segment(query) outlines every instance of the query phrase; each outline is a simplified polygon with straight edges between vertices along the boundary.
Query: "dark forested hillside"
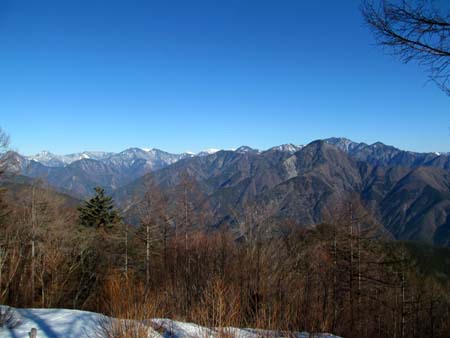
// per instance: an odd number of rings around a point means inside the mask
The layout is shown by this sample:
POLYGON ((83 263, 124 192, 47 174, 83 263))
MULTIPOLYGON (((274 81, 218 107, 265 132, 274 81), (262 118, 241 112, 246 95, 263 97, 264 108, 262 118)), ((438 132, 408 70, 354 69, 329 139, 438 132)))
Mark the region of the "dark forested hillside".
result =
MULTIPOLYGON (((328 140, 313 142, 294 153, 272 150, 261 153, 222 151, 207 156, 185 159, 151 174, 160 187, 169 191, 176 186, 182 173, 187 173, 197 180, 205 199, 209 201, 214 217, 211 223, 217 225, 223 223, 234 224, 239 221, 233 216, 242 213, 249 203, 266 219, 287 219, 304 226, 311 226, 322 222, 344 203, 355 196, 361 200, 375 221, 382 225, 397 239, 420 240, 441 245, 449 245, 450 234, 448 220, 450 200, 450 186, 449 173, 445 168, 447 157, 434 154, 419 154, 406 152, 384 145, 339 144, 328 140)), ((121 206, 133 213, 133 206, 144 193, 145 176, 118 190, 115 195, 121 206)))

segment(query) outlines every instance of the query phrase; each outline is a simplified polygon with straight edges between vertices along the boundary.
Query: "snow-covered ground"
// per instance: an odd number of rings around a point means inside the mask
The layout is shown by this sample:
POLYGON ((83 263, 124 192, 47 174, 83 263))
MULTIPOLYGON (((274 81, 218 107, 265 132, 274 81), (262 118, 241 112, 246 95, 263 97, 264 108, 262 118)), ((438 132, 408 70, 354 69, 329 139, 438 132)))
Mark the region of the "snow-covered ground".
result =
MULTIPOLYGON (((0 328, 0 338, 28 338, 32 328, 37 328, 37 338, 57 338, 61 337, 86 338, 98 338, 105 337, 103 328, 107 325, 115 320, 96 313, 84 311, 60 309, 15 309, 15 317, 14 321, 17 325, 13 329, 4 328, 0 328)), ((202 327, 192 323, 188 323, 165 319, 151 319, 145 321, 144 325, 148 326, 148 337, 157 338, 167 337, 182 338, 209 337, 213 338, 219 336, 219 331, 223 333, 227 332, 229 337, 244 338, 271 337, 280 337, 284 336, 272 331, 268 331, 249 329, 225 328, 219 330, 202 327)), ((305 333, 297 333, 288 337, 309 338, 324 338, 339 337, 328 334, 316 334, 312 335, 305 333)))

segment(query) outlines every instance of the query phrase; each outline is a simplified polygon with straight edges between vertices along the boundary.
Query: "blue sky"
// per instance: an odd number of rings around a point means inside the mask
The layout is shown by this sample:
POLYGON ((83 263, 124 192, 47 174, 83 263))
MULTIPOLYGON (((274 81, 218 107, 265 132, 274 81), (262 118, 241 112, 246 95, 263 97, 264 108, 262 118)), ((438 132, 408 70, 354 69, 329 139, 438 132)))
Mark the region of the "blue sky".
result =
POLYGON ((364 25, 358 9, 359 1, 344 1, 184 0, 138 1, 98 0, 46 1, 1 0, 0 5, 0 125, 11 135, 12 147, 27 155, 45 149, 59 154, 88 150, 119 151, 131 146, 160 148, 171 152, 198 151, 207 148, 233 148, 244 144, 261 149, 284 143, 304 144, 316 139, 339 136, 370 143, 378 140, 404 149, 420 151, 450 151, 449 125, 450 99, 427 79, 426 73, 415 64, 405 65, 375 45, 369 31, 364 25))

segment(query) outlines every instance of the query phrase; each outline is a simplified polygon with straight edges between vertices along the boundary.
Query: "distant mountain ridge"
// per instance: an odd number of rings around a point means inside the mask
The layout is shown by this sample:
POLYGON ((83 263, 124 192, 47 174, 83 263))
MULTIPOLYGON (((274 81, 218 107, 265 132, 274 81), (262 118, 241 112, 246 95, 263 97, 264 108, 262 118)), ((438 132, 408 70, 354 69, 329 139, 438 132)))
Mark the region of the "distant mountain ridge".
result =
MULTIPOLYGON (((287 143, 269 148, 265 150, 256 149, 248 146, 242 146, 232 150, 227 150, 211 148, 196 153, 188 152, 177 154, 166 152, 162 150, 154 148, 129 148, 119 153, 98 151, 86 151, 64 155, 57 155, 45 150, 34 155, 28 156, 20 155, 25 161, 34 161, 48 167, 63 167, 84 159, 89 159, 106 162, 112 162, 142 159, 146 160, 149 166, 157 168, 165 165, 163 164, 171 164, 181 159, 198 156, 205 156, 213 154, 220 151, 234 151, 240 153, 252 152, 253 153, 261 153, 269 151, 281 151, 290 153, 294 153, 302 149, 305 145, 296 145, 291 143, 287 143)), ((367 144, 363 142, 355 142, 349 139, 342 137, 334 137, 323 140, 326 142, 335 146, 353 157, 371 162, 375 164, 390 165, 395 165, 399 164, 408 165, 422 165, 441 156, 448 156, 448 153, 427 152, 423 153, 403 150, 378 142, 371 144, 367 144)), ((440 166, 446 166, 442 162, 440 166)))
POLYGON ((87 151, 65 155, 57 155, 47 151, 42 151, 35 155, 29 156, 22 156, 27 160, 41 163, 43 165, 50 167, 61 167, 69 165, 74 162, 84 159, 89 159, 108 162, 109 161, 118 161, 138 159, 144 159, 150 162, 162 161, 163 162, 171 163, 182 158, 193 156, 194 155, 186 153, 178 154, 171 154, 158 149, 145 149, 135 147, 137 148, 129 148, 119 153, 95 151, 87 151))
POLYGON ((345 138, 338 138, 334 137, 323 140, 326 142, 335 146, 339 149, 347 153, 355 159, 365 161, 373 165, 414 167, 423 166, 437 166, 446 169, 450 168, 450 165, 448 153, 428 152, 424 153, 401 150, 392 146, 384 144, 380 142, 376 142, 370 145, 362 142, 358 143, 345 138))
MULTIPOLYGON (((235 216, 244 213, 249 202, 257 208, 259 214, 276 224, 278 220, 291 220, 304 226, 311 226, 323 222, 326 217, 335 213, 337 207, 353 196, 358 196, 374 220, 396 239, 419 240, 450 247, 450 172, 448 168, 449 156, 430 153, 416 153, 404 151, 378 143, 372 145, 351 143, 346 140, 329 139, 315 141, 294 152, 280 150, 276 147, 263 152, 249 151, 222 151, 206 156, 188 158, 154 172, 152 176, 163 190, 169 193, 176 191, 182 173, 186 172, 197 181, 204 198, 211 207, 215 226, 223 224, 238 225, 241 221, 235 216)), ((134 207, 144 193, 146 176, 144 176, 116 190, 114 197, 131 218, 135 213, 134 207)))
POLYGON ((156 149, 129 148, 119 153, 95 152, 85 152, 67 155, 55 155, 48 152, 42 152, 34 156, 25 157, 17 153, 8 154, 12 159, 12 170, 25 176, 45 179, 51 185, 61 191, 72 195, 78 198, 83 198, 91 194, 95 186, 102 186, 110 193, 119 187, 132 181, 148 172, 160 169, 192 155, 188 154, 172 154, 156 149))
MULTIPOLYGON (((219 149, 208 149, 197 154, 189 153, 173 154, 157 149, 145 149, 136 147, 127 149, 118 153, 95 151, 87 151, 65 155, 57 155, 45 150, 33 156, 23 156, 17 153, 10 154, 13 159, 12 170, 28 177, 45 179, 51 185, 62 192, 70 194, 78 198, 83 198, 91 194, 95 186, 103 186, 109 193, 135 180, 149 172, 159 170, 183 159, 195 157, 208 156, 222 150, 219 149)), ((260 151, 246 146, 233 150, 239 153, 260 153, 260 151)), ((290 144, 277 147, 289 152, 302 147, 290 144)))
POLYGON ((373 144, 359 143, 343 138, 330 138, 312 142, 305 146, 286 144, 273 147, 263 151, 246 146, 231 150, 220 150, 214 149, 196 154, 172 154, 156 149, 130 148, 119 153, 85 152, 63 156, 53 156, 47 152, 31 157, 25 157, 15 153, 11 154, 14 171, 31 178, 43 178, 58 190, 78 198, 85 198, 91 194, 95 186, 103 186, 128 213, 133 213, 133 207, 142 196, 146 175, 151 172, 162 189, 170 192, 179 182, 182 173, 186 172, 196 179, 204 197, 212 208, 216 225, 237 222, 233 215, 243 211, 249 202, 255 205, 272 219, 290 219, 307 226, 322 222, 326 214, 332 214, 335 207, 355 193, 360 198, 375 220, 395 238, 424 240, 432 243, 450 246, 450 155, 434 153, 421 153, 406 151, 378 142, 373 144))
MULTIPOLYGON (((53 186, 61 191, 71 194, 78 198, 83 198, 89 195, 94 187, 99 185, 105 188, 110 193, 121 187, 130 183, 149 172, 159 170, 176 163, 181 160, 198 157, 208 157, 226 150, 210 149, 195 154, 191 153, 173 154, 157 149, 130 148, 118 153, 95 151, 87 151, 65 155, 57 155, 44 151, 32 156, 23 156, 17 153, 13 154, 15 171, 29 177, 46 179, 53 186)), ((364 143, 358 143, 345 138, 330 138, 323 141, 343 151, 357 161, 364 161, 371 165, 412 167, 425 166, 439 167, 446 170, 450 168, 450 156, 433 153, 417 153, 398 149, 378 142, 371 145, 364 143)), ((272 153, 281 153, 285 155, 291 155, 303 149, 304 145, 282 144, 263 151, 246 146, 242 146, 236 149, 227 151, 239 154, 245 154, 255 156, 265 156, 272 153)), ((295 175, 294 171, 290 169, 290 175, 295 175)), ((288 161, 284 166, 288 166, 292 163, 288 161)))

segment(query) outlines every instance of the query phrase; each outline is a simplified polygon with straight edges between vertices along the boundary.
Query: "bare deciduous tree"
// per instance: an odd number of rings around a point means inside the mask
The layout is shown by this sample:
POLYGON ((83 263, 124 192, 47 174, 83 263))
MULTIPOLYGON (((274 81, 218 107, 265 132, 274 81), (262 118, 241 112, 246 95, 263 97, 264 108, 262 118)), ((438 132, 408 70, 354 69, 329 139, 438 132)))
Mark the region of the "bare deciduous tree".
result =
POLYGON ((430 79, 434 82, 445 92, 450 96, 450 14, 436 8, 433 0, 385 0, 381 1, 365 0, 361 8, 365 20, 374 34, 378 44, 387 47, 405 63, 414 60, 428 69, 430 79))
POLYGON ((145 195, 138 205, 141 227, 137 234, 138 238, 142 240, 145 245, 145 262, 146 288, 148 288, 150 283, 150 273, 151 257, 155 255, 154 250, 158 243, 162 242, 164 250, 163 259, 166 259, 167 252, 166 246, 168 227, 165 217, 165 207, 164 199, 156 183, 151 175, 147 175, 144 185, 145 185, 145 195))
POLYGON ((9 137, 7 133, 0 127, 0 175, 3 174, 6 169, 7 162, 8 162, 6 157, 5 154, 8 149, 9 143, 9 137))

